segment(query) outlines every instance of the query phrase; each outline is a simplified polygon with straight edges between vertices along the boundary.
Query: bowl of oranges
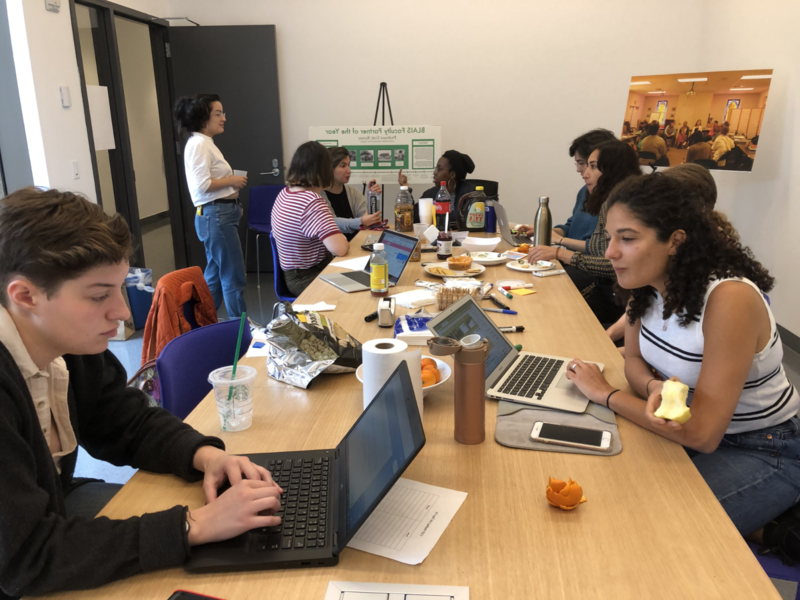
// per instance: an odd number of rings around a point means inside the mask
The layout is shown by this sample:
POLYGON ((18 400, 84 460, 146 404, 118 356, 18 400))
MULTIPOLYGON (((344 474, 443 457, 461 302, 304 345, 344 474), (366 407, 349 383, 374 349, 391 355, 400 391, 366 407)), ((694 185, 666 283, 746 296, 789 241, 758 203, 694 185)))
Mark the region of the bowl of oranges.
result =
MULTIPOLYGON (((440 359, 423 355, 421 363, 421 374, 423 386, 423 398, 432 390, 449 379, 452 373, 452 369, 447 363, 440 359)), ((356 376, 358 380, 363 383, 363 364, 356 369, 356 376)))

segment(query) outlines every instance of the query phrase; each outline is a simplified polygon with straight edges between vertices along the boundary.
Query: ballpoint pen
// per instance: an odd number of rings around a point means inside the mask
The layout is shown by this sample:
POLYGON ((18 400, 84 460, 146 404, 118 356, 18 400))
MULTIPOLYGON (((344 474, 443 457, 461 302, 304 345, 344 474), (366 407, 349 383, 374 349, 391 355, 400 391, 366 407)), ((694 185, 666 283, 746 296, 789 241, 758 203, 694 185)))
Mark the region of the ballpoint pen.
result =
POLYGON ((509 309, 509 306, 506 305, 500 301, 499 300, 495 295, 496 294, 491 294, 490 293, 489 298, 494 304, 502 309, 509 309))
POLYGON ((518 315, 517 311, 510 310, 504 309, 488 308, 484 308, 482 309, 486 312, 490 312, 507 314, 518 315))

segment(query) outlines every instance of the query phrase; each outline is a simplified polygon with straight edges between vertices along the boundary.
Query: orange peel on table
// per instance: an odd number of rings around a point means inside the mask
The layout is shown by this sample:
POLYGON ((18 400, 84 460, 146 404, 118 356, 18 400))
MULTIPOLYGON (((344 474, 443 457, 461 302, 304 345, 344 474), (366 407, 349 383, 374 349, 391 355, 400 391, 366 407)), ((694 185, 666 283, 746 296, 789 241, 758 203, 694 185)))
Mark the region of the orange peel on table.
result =
POLYGON ((546 493, 547 500, 550 504, 563 510, 573 510, 587 500, 583 494, 582 487, 576 482, 571 479, 567 482, 550 477, 546 493))

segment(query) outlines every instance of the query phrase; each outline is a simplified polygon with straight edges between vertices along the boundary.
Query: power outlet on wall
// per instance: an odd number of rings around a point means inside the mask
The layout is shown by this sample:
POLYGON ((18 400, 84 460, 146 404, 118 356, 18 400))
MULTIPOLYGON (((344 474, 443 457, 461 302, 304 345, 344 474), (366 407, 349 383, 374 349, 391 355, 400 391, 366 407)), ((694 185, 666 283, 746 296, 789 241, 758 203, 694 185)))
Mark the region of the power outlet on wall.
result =
POLYGON ((61 0, 45 0, 45 6, 46 10, 57 13, 60 12, 61 4, 61 0))

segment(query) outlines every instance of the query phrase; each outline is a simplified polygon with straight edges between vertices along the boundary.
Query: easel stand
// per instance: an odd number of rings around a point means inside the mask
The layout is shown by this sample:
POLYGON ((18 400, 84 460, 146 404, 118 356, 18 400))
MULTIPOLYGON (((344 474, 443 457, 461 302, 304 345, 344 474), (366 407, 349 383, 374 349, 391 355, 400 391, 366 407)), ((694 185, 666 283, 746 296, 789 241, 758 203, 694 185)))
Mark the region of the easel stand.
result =
MULTIPOLYGON (((388 87, 385 82, 381 82, 380 85, 379 92, 373 124, 373 126, 377 126, 378 113, 380 109, 381 115, 382 126, 385 126, 385 118, 386 108, 388 107, 390 122, 392 126, 394 125, 390 101, 388 91, 388 87)), ((381 184, 381 214, 384 219, 385 217, 384 209, 385 193, 385 185, 381 184)))

